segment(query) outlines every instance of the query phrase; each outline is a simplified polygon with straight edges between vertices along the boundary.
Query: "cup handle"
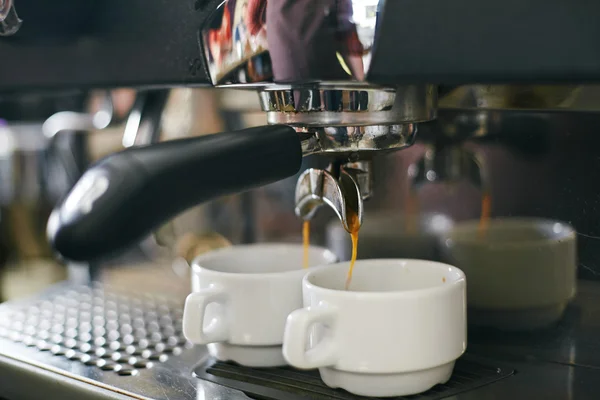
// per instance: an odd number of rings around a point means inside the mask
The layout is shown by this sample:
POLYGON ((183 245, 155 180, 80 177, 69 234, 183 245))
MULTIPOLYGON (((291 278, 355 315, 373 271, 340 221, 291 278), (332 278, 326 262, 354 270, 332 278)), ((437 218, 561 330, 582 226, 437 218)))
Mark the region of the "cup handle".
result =
POLYGON ((225 315, 219 315, 212 321, 208 327, 203 327, 206 308, 210 303, 225 303, 227 297, 223 289, 219 286, 211 285, 210 287, 197 292, 193 292, 187 296, 185 303, 182 328, 184 336, 192 343, 204 345, 210 343, 221 342, 228 339, 228 330, 225 315))
POLYGON ((322 303, 317 306, 300 309, 293 312, 288 316, 284 334, 283 353, 284 357, 289 364, 297 368, 304 369, 310 369, 329 366, 335 364, 338 358, 334 337, 326 337, 310 350, 306 351, 306 340, 311 326, 316 323, 321 323, 330 328, 335 336, 335 332, 337 317, 336 310, 332 307, 322 303))

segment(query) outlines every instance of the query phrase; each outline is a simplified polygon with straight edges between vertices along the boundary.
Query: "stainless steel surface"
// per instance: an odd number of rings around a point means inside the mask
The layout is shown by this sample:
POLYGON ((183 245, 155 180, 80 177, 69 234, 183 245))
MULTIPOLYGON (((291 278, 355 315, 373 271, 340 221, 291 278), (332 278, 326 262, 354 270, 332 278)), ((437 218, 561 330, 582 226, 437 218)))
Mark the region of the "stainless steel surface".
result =
MULTIPOLYGON (((419 107, 409 108, 414 102, 410 99, 406 102, 392 91, 378 90, 342 90, 334 85, 329 89, 317 86, 296 89, 261 92, 264 107, 271 123, 281 122, 290 123, 295 127, 302 140, 303 155, 324 154, 336 159, 329 172, 316 169, 310 169, 301 174, 296 184, 295 205, 296 215, 306 220, 312 220, 320 206, 327 205, 333 210, 346 230, 350 231, 348 216, 348 207, 357 212, 359 224, 362 224, 363 200, 370 198, 372 194, 372 169, 370 161, 374 154, 405 148, 413 144, 417 128, 415 123, 383 125, 377 124, 400 122, 405 118, 412 120, 417 118, 419 107), (403 107, 408 107, 409 112, 403 112, 403 107), (367 123, 372 125, 359 125, 367 123)), ((430 118, 430 108, 425 107, 424 118, 430 118)))
MULTIPOLYGON (((348 207, 358 213, 358 223, 362 225, 363 201, 372 196, 372 168, 369 160, 374 154, 409 147, 414 141, 417 125, 413 123, 382 125, 376 124, 400 122, 405 118, 412 120, 418 119, 420 107, 410 108, 414 101, 410 99, 406 102, 392 91, 378 90, 348 90, 334 85, 326 89, 317 85, 304 88, 272 91, 268 89, 261 92, 263 109, 267 111, 269 123, 292 123, 301 137, 303 155, 324 154, 336 159, 329 172, 312 168, 301 174, 296 184, 295 205, 296 215, 306 220, 312 220, 320 206, 327 205, 333 210, 346 230, 350 231, 348 216, 348 207), (372 125, 359 125, 367 123, 372 125)), ((420 117, 431 118, 430 108, 420 117)))
POLYGON ((22 24, 22 22, 18 16, 15 9, 13 0, 0 0, 0 36, 9 36, 13 35, 18 32, 22 24))
MULTIPOLYGON (((192 376, 193 367, 206 358, 207 353, 204 347, 189 347, 181 337, 180 324, 182 298, 157 296, 146 293, 134 293, 130 290, 112 290, 101 285, 87 286, 74 286, 65 283, 55 286, 38 297, 28 300, 0 305, 0 355, 34 366, 43 371, 139 399, 196 399, 203 395, 207 398, 246 399, 242 393, 207 382, 200 382, 192 376)), ((20 392, 27 392, 28 388, 21 388, 20 392)))
POLYGON ((345 171, 349 172, 356 184, 358 188, 360 193, 360 197, 364 200, 369 199, 372 195, 373 177, 372 162, 370 161, 361 160, 361 161, 346 163, 343 167, 345 171))
POLYGON ((487 175, 484 160, 473 151, 460 145, 453 145, 438 147, 434 145, 430 145, 425 153, 417 162, 410 165, 408 169, 408 173, 413 186, 419 186, 426 183, 435 183, 439 182, 452 183, 456 183, 462 180, 466 180, 482 191, 488 191, 491 183, 487 175))
POLYGON ((392 88, 380 88, 358 83, 332 82, 316 82, 308 84, 280 85, 264 85, 256 86, 260 97, 261 107, 267 114, 268 122, 272 124, 288 124, 294 126, 354 126, 410 123, 428 121, 436 118, 437 90, 433 85, 411 85, 392 88))
POLYGON ((355 159, 368 158, 380 152, 400 150, 413 144, 418 127, 414 124, 405 124, 403 125, 344 126, 332 126, 320 128, 296 128, 302 140, 302 150, 304 155, 323 154, 336 158, 355 159))
POLYGON ((363 214, 363 198, 355 176, 357 170, 347 169, 342 167, 336 172, 340 174, 337 179, 328 171, 310 168, 300 175, 296 186, 295 199, 296 205, 295 209, 296 215, 305 220, 311 220, 322 206, 326 205, 331 208, 342 223, 345 229, 350 232, 351 228, 349 225, 349 210, 354 211, 358 217, 359 225, 362 224, 363 214))

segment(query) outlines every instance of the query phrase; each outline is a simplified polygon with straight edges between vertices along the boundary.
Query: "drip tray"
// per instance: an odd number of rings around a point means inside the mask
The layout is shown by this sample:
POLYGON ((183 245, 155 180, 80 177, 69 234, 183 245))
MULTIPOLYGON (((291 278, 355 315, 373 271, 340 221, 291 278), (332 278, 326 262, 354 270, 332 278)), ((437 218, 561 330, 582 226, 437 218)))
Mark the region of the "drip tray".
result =
MULTIPOLYGON (((288 367, 256 369, 212 360, 197 367, 194 373, 198 378, 242 391, 249 397, 264 400, 300 399, 323 400, 339 399, 343 400, 366 399, 365 397, 356 396, 342 390, 329 388, 321 380, 317 370, 305 371, 298 370, 288 367)), ((436 386, 422 394, 392 398, 391 400, 409 399, 430 400, 442 399, 489 384, 512 375, 515 371, 509 368, 501 367, 478 358, 474 359, 468 355, 464 355, 456 363, 452 378, 445 384, 436 386)))

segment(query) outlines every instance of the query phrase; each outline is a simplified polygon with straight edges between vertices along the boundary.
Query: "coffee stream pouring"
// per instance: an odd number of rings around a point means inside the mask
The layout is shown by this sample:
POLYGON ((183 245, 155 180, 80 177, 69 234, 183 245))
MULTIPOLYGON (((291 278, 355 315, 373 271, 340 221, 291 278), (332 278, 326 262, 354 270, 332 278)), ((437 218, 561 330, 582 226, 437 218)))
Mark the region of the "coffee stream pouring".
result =
POLYGON ((327 170, 311 169, 300 174, 296 190, 296 214, 308 222, 322 205, 331 207, 349 233, 348 210, 362 223, 363 201, 371 196, 371 160, 374 155, 407 147, 413 143, 418 125, 436 117, 437 88, 426 84, 386 85, 369 83, 369 75, 379 20, 384 13, 366 3, 327 0, 313 1, 306 8, 304 2, 249 2, 247 11, 232 1, 224 1, 209 19, 201 34, 206 65, 213 86, 252 90, 258 93, 262 109, 267 113, 268 126, 131 148, 108 157, 90 168, 51 216, 48 226, 48 236, 54 248, 65 259, 76 261, 95 261, 122 251, 139 241, 169 219, 195 205, 220 196, 246 190, 292 176, 300 171, 302 156, 318 154, 329 158, 331 163, 327 170), (232 46, 232 36, 248 35, 247 46, 232 46))

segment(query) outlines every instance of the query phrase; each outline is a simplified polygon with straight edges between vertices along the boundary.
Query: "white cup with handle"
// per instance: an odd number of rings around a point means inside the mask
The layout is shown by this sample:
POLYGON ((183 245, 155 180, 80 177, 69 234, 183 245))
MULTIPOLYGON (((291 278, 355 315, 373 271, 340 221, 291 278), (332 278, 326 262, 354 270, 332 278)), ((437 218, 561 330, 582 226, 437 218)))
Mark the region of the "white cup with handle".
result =
MULTIPOLYGON (((195 259, 192 266, 192 292, 186 299, 183 320, 183 333, 191 343, 208 346, 209 353, 218 360, 235 362, 249 367, 269 367, 286 365, 282 352, 283 333, 287 316, 294 310, 302 307, 302 296, 301 281, 307 270, 303 268, 304 249, 300 244, 255 244, 218 249, 202 255, 195 259)), ((309 267, 336 262, 336 256, 325 248, 309 246, 309 267)))
POLYGON ((568 224, 560 221, 535 218, 511 217, 490 219, 485 230, 480 229, 479 220, 463 221, 441 236, 443 260, 463 269, 469 281, 468 294, 468 305, 471 324, 510 331, 529 330, 547 328, 561 319, 570 301, 575 297, 577 288, 577 255, 576 230, 568 224))
POLYGON ((407 259, 357 260, 349 291, 344 288, 349 263, 338 263, 308 272, 302 283, 304 308, 294 311, 288 318, 284 334, 283 355, 290 365, 302 369, 319 369, 322 380, 330 387, 344 389, 356 395, 381 397, 410 395, 426 391, 437 384, 448 382, 456 361, 466 349, 466 281, 463 272, 453 266, 431 261, 407 259))

